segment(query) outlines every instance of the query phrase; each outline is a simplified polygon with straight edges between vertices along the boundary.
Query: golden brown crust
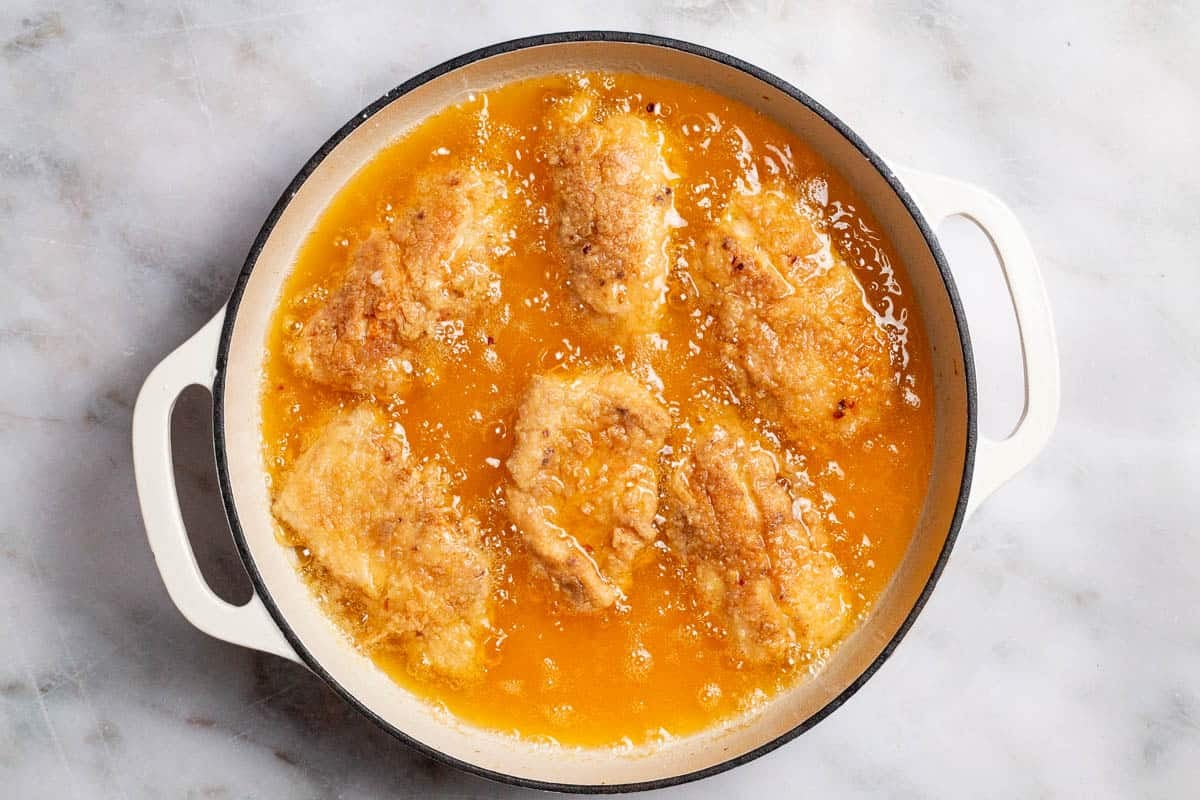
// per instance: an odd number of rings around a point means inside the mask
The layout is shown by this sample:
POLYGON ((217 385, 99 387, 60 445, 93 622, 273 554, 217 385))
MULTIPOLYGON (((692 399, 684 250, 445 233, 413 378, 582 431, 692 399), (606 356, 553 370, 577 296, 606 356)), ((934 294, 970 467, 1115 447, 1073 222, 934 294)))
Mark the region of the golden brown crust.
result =
POLYGON ((596 371, 570 376, 535 376, 520 408, 515 431, 515 447, 507 465, 513 481, 505 490, 510 513, 532 553, 573 604, 584 610, 610 607, 629 584, 635 559, 656 536, 653 522, 657 509, 657 462, 670 422, 666 411, 644 386, 624 372, 596 371))
POLYGON ((304 322, 301 332, 287 342, 287 356, 298 373, 314 381, 347 390, 384 395, 403 391, 418 377, 436 371, 437 343, 459 333, 457 326, 474 318, 481 306, 499 298, 499 277, 491 267, 503 238, 502 214, 506 190, 503 180, 491 172, 470 168, 434 167, 416 179, 410 204, 400 212, 390 229, 376 229, 357 247, 343 281, 323 306, 304 322))
POLYGON ((723 220, 701 241, 698 279, 703 301, 715 318, 713 332, 728 362, 731 379, 741 396, 753 399, 767 415, 776 419, 794 440, 803 442, 803 435, 823 439, 851 437, 877 420, 884 408, 894 402, 896 387, 887 339, 864 300, 863 291, 849 266, 836 254, 805 215, 795 196, 768 190, 756 196, 735 196, 723 220))
POLYGON ((690 435, 680 462, 669 477, 672 516, 667 529, 671 547, 691 570, 699 602, 727 631, 735 657, 753 664, 783 661, 800 649, 824 648, 834 642, 847 624, 848 610, 841 570, 830 551, 818 515, 802 512, 780 480, 776 456, 731 415, 706 423, 690 435))
POLYGON ((490 626, 491 558, 483 546, 479 522, 454 506, 449 473, 437 463, 417 463, 412 457, 402 431, 393 430, 381 413, 365 405, 335 417, 295 463, 275 501, 273 512, 290 530, 296 544, 303 544, 340 590, 381 620, 378 637, 367 644, 402 651, 411 669, 459 680, 475 677, 482 668, 483 642, 490 626))
POLYGON ((579 95, 564 104, 553 121, 546 152, 553 189, 557 239, 573 289, 583 303, 598 314, 612 317, 629 330, 643 331, 652 329, 661 309, 668 268, 666 248, 673 199, 659 140, 645 121, 630 113, 616 113, 599 122, 593 118, 587 96, 579 95))

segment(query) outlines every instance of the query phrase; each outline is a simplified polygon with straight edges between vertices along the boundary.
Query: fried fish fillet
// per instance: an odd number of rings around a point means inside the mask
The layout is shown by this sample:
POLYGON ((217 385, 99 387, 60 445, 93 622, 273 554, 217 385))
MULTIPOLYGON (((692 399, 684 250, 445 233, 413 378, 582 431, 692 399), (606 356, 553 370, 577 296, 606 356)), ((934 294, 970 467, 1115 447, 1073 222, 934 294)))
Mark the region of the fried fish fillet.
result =
POLYGON ((764 412, 777 418, 793 439, 803 434, 828 440, 849 437, 866 428, 894 401, 897 393, 888 340, 865 301, 863 291, 852 270, 816 230, 795 196, 781 191, 766 191, 754 196, 735 196, 721 221, 701 240, 698 279, 702 301, 715 318, 713 330, 740 396, 753 398, 764 412))
POLYGON ((436 166, 417 177, 407 205, 400 210, 390 228, 374 230, 356 249, 343 281, 287 344, 286 352, 296 372, 315 381, 341 389, 383 395, 404 391, 418 375, 436 373, 438 345, 477 315, 481 306, 499 299, 499 278, 492 265, 504 241, 505 182, 495 173, 477 168, 436 166))
POLYGON ((693 432, 681 461, 669 477, 671 513, 667 528, 670 545, 690 569, 700 604, 726 628, 735 657, 756 664, 784 661, 799 648, 816 649, 832 644, 847 625, 849 612, 843 574, 834 555, 827 550, 827 541, 818 514, 802 512, 781 483, 775 456, 733 416, 710 421, 693 432))
POLYGON ((672 190, 659 138, 646 121, 630 113, 614 113, 599 121, 594 117, 591 99, 579 94, 563 104, 552 118, 546 156, 553 194, 552 208, 557 240, 573 290, 586 306, 631 331, 651 331, 661 311, 668 270, 667 244, 673 207, 672 190))
POLYGON ((584 610, 611 606, 628 586, 636 557, 657 537, 653 524, 658 504, 658 459, 670 422, 666 409, 635 378, 623 372, 598 370, 567 376, 539 376, 534 379, 520 407, 515 430, 515 447, 507 464, 512 480, 505 491, 510 514, 537 561, 576 607, 584 610))
POLYGON ((462 512, 452 496, 450 473, 435 463, 418 463, 412 456, 402 430, 393 428, 377 410, 365 405, 335 417, 294 464, 273 505, 275 515, 310 552, 337 585, 368 608, 371 644, 400 651, 413 670, 459 680, 474 678, 482 668, 483 644, 490 626, 492 576, 490 556, 484 548, 478 521, 462 512))

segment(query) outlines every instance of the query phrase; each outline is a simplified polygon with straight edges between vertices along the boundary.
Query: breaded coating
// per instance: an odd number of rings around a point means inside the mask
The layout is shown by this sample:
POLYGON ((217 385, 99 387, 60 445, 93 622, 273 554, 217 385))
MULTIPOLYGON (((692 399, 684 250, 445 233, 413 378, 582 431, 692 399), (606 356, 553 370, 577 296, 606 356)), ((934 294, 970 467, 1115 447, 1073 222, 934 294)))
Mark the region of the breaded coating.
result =
POLYGON ((735 196, 723 219, 700 244, 700 268, 696 275, 702 302, 715 318, 713 330, 740 396, 753 398, 763 412, 777 419, 791 437, 801 441, 801 433, 826 440, 849 437, 877 420, 884 408, 894 402, 897 391, 887 338, 868 306, 853 271, 816 230, 795 196, 768 190, 755 196, 735 196))
POLYGON ((615 113, 598 122, 593 116, 590 98, 579 94, 563 104, 552 118, 546 156, 553 192, 552 210, 558 243, 575 293, 594 312, 612 318, 625 329, 639 332, 653 329, 662 307, 668 269, 667 242, 673 205, 672 190, 658 137, 645 120, 630 113, 615 113))
POLYGON ((342 282, 287 344, 287 355, 298 374, 338 389, 385 395, 403 391, 418 377, 437 373, 438 345, 461 332, 461 325, 475 317, 481 306, 499 299, 500 283, 492 265, 504 243, 504 202, 507 188, 498 174, 474 168, 437 166, 417 177, 407 206, 399 210, 390 229, 376 229, 357 248, 342 282))
POLYGON ((681 461, 669 478, 671 517, 667 528, 670 545, 691 570, 699 602, 727 632, 733 655, 752 664, 784 661, 800 649, 818 649, 832 644, 847 625, 849 612, 842 571, 828 546, 819 516, 814 512, 803 513, 780 480, 776 457, 733 416, 706 423, 692 434, 681 461))
POLYGON ((365 405, 335 417, 296 461, 274 503, 275 516, 289 528, 296 544, 304 544, 340 589, 362 603, 384 631, 370 645, 401 651, 412 670, 457 680, 473 679, 482 669, 484 640, 490 627, 491 558, 483 546, 479 521, 463 513, 452 494, 450 474, 436 463, 418 463, 412 457, 402 429, 394 429, 379 411, 365 405))
POLYGON ((615 371, 592 371, 569 376, 535 376, 520 408, 515 429, 515 446, 507 465, 513 482, 505 489, 510 513, 531 551, 550 577, 577 608, 587 610, 609 607, 629 585, 636 556, 657 537, 653 523, 658 506, 657 463, 670 422, 666 409, 632 375, 615 371))

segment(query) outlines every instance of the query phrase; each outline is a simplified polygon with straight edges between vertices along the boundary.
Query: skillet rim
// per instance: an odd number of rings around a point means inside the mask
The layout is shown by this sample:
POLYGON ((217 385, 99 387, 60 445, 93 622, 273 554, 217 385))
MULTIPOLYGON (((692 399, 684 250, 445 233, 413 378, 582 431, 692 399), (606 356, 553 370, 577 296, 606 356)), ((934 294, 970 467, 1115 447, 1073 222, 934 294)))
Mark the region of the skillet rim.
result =
POLYGON ((434 66, 392 89, 352 117, 312 155, 282 193, 253 242, 226 307, 217 356, 213 393, 214 448, 221 496, 237 550, 253 586, 276 625, 305 666, 332 688, 345 702, 401 742, 436 761, 497 782, 527 788, 579 794, 609 794, 660 789, 703 779, 748 763, 797 738, 834 712, 859 690, 889 658, 919 616, 943 572, 965 517, 978 438, 976 377, 968 329, 960 297, 939 242, 918 207, 886 162, 837 116, 796 87, 769 72, 723 52, 678 39, 642 33, 602 30, 579 30, 522 37, 478 48, 434 66), (299 189, 338 144, 387 105, 428 82, 476 61, 533 47, 587 42, 609 42, 666 48, 698 56, 745 73, 789 96, 822 118, 856 148, 888 183, 916 224, 935 261, 949 299, 961 343, 967 404, 967 424, 964 466, 956 506, 943 547, 926 582, 914 604, 888 643, 855 680, 815 713, 791 729, 749 751, 699 770, 652 780, 620 784, 576 784, 532 779, 487 769, 455 757, 423 743, 375 713, 335 679, 305 647, 270 594, 252 556, 234 502, 227 457, 224 400, 229 353, 238 309, 250 276, 271 233, 299 189))

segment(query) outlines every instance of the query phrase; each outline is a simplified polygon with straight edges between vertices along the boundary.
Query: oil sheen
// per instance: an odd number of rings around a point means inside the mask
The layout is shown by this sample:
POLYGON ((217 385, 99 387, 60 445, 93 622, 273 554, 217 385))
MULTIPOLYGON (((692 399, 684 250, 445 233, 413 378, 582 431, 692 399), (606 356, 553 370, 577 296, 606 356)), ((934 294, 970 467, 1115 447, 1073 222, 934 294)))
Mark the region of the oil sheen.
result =
MULTIPOLYGON (((704 341, 686 271, 697 233, 720 216, 731 193, 787 185, 803 197, 863 286, 866 301, 890 338, 901 401, 892 405, 877 434, 853 441, 787 442, 766 418, 743 412, 779 445, 785 472, 804 482, 832 537, 832 547, 850 583, 855 615, 863 617, 899 564, 922 509, 930 471, 934 414, 927 344, 903 266, 851 188, 803 142, 764 116, 709 90, 657 78, 624 74, 582 73, 538 78, 464 96, 377 154, 338 192, 306 240, 283 291, 267 340, 262 397, 264 454, 272 486, 278 486, 294 460, 334 411, 364 399, 304 381, 291 370, 284 355, 284 341, 336 285, 356 245, 373 229, 387 224, 416 172, 441 158, 474 161, 501 171, 515 211, 508 252, 496 264, 502 278, 502 300, 478 322, 488 332, 486 348, 466 339, 440 371, 440 380, 395 399, 375 399, 406 432, 415 455, 437 457, 452 468, 461 502, 484 523, 497 565, 495 624, 483 679, 465 686, 418 680, 386 652, 371 655, 397 682, 470 723, 528 738, 585 746, 642 744, 693 733, 729 717, 751 713, 774 694, 819 670, 829 651, 815 652, 784 667, 749 667, 732 659, 722 642, 705 632, 684 570, 661 537, 636 573, 626 601, 601 613, 574 613, 535 569, 503 505, 515 412, 531 375, 588 366, 619 364, 657 386, 674 419, 684 419, 696 404, 732 403, 719 360, 704 341), (544 165, 538 153, 543 119, 554 101, 581 89, 594 93, 603 107, 640 114, 662 134, 668 166, 678 176, 667 310, 653 347, 636 359, 586 322, 556 260, 544 165)), ((330 603, 329 608, 351 637, 362 636, 372 623, 330 603)), ((297 561, 319 598, 327 593, 300 549, 297 561)))

